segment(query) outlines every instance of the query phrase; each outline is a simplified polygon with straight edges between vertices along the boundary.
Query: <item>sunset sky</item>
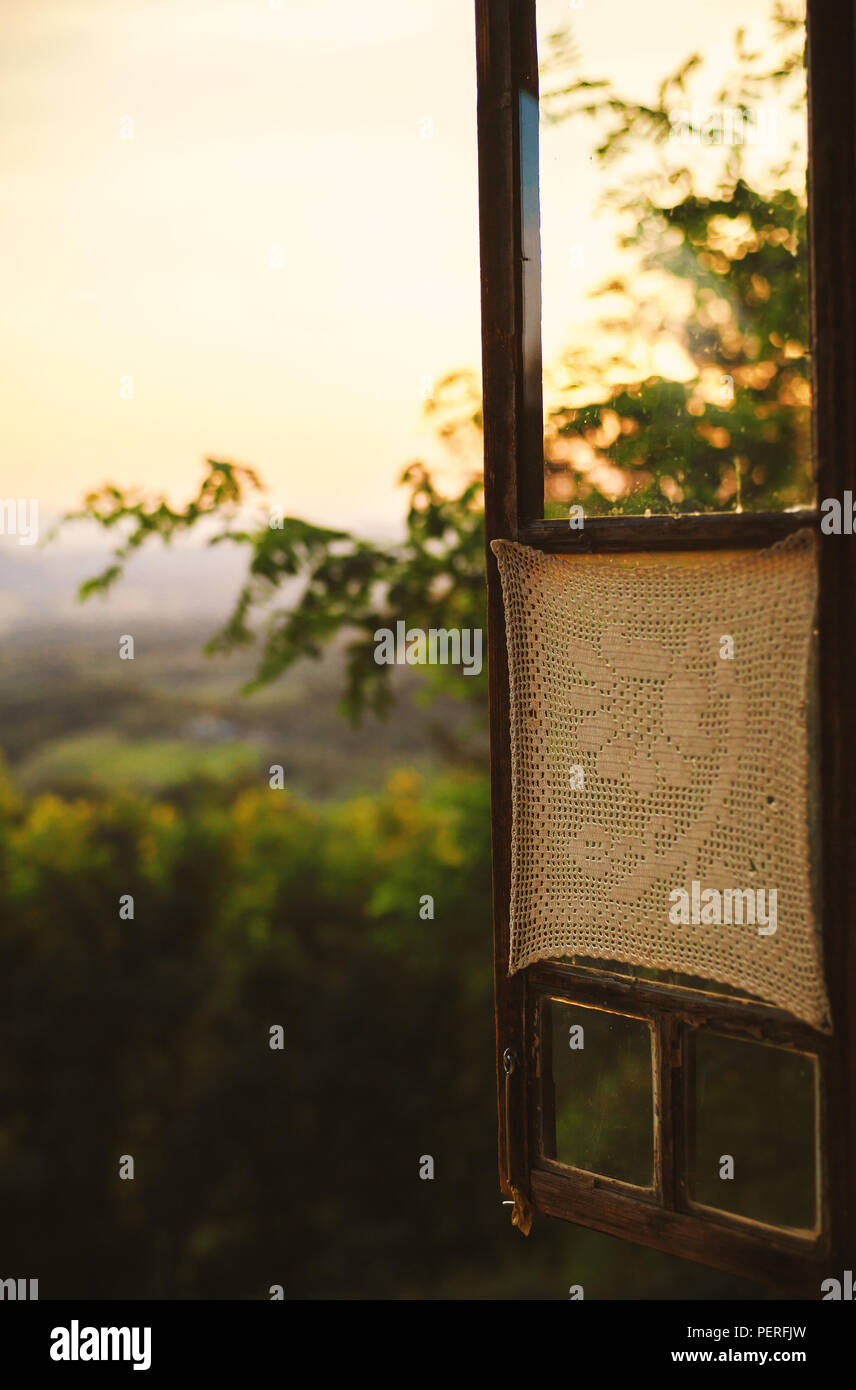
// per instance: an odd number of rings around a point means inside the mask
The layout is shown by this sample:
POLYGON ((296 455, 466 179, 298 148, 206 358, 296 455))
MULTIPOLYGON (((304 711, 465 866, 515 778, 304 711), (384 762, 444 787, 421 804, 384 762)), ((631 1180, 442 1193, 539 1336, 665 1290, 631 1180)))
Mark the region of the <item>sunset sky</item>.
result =
MULTIPOLYGON (((454 367, 478 369, 480 352, 473 4, 466 0, 46 0, 4 0, 0 54, 0 199, 5 245, 0 271, 3 495, 38 496, 46 511, 74 504, 85 489, 106 480, 166 490, 177 501, 194 489, 206 454, 257 466, 278 505, 317 520, 377 531, 396 524, 404 501, 394 482, 402 466, 429 446, 420 399, 426 383, 454 367), (133 377, 133 399, 122 399, 120 381, 133 377)), ((768 15, 767 0, 660 0, 648 5, 585 0, 582 7, 553 0, 543 6, 542 30, 571 23, 589 76, 613 75, 634 95, 649 95, 664 72, 693 50, 706 50, 712 67, 728 54, 736 26, 768 15)), ((592 218, 599 185, 590 160, 589 130, 547 132, 544 146, 545 348, 548 359, 571 337, 588 287, 613 264, 609 229, 592 218)))

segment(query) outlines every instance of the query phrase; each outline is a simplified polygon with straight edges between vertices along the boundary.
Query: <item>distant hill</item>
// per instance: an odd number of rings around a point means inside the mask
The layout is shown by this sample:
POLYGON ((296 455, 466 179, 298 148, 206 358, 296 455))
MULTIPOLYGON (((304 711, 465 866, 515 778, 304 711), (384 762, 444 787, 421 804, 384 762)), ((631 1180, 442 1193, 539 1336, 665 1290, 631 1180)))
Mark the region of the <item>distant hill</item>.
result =
POLYGON ((130 561, 125 578, 119 581, 106 604, 97 597, 82 605, 75 600, 78 586, 109 564, 109 550, 104 547, 76 547, 59 540, 46 546, 20 546, 14 537, 0 536, 0 635, 5 636, 34 623, 73 623, 85 626, 107 621, 114 624, 142 617, 204 618, 214 622, 224 617, 234 599, 246 567, 246 556, 238 547, 180 544, 141 552, 130 561))

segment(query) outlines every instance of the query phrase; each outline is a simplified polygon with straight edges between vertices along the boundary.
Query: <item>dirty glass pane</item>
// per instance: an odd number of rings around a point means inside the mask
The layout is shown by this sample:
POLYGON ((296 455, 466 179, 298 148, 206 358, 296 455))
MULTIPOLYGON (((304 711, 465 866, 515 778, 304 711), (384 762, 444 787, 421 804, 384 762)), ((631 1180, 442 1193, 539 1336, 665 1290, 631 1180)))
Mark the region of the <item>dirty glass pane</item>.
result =
POLYGON ((690 1193, 698 1203, 777 1226, 804 1229, 814 1229, 817 1219, 816 1176, 815 1059, 808 1055, 700 1031, 695 1034, 695 1104, 688 1118, 690 1129, 690 1193))
POLYGON ((780 509, 811 504, 809 331, 806 235, 805 3, 775 8, 766 0, 656 0, 635 7, 612 0, 537 0, 537 30, 541 87, 540 168, 545 485, 545 515, 581 523, 596 515, 780 509))
POLYGON ((554 1124, 545 1124, 545 1154, 559 1162, 644 1187, 653 1184, 653 1119, 652 1032, 646 1021, 551 999, 545 1024, 547 1044, 552 1055, 552 1094, 545 1098, 545 1117, 553 1110, 554 1124))

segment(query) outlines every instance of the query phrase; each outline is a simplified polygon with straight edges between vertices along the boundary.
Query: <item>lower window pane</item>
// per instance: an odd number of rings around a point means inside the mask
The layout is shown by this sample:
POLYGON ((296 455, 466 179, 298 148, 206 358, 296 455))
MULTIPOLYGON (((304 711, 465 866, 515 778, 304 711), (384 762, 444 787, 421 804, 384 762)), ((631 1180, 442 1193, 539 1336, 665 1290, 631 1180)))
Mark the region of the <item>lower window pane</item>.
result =
POLYGON ((690 1113, 690 1195, 698 1203, 780 1227, 812 1230, 817 1224, 816 1132, 816 1064, 813 1056, 701 1031, 694 1034, 695 1104, 690 1113))
POLYGON ((544 1037, 551 1055, 551 1065, 545 1066, 545 1155, 565 1164, 645 1188, 653 1185, 653 1099, 651 1026, 644 1020, 550 999, 544 1037))

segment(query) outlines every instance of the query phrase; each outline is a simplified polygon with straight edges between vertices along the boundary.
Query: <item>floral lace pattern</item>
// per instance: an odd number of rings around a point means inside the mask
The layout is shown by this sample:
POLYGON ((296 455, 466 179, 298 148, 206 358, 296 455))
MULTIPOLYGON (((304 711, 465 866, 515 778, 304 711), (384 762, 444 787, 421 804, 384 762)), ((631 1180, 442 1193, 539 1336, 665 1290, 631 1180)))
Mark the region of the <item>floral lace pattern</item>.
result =
POLYGON ((545 958, 581 955, 676 971, 738 987, 824 1030, 830 1025, 810 886, 808 674, 817 583, 813 534, 803 531, 768 549, 727 554, 552 557, 508 541, 493 541, 504 593, 511 690, 513 812, 510 972, 545 958), (670 908, 677 889, 704 902, 728 891, 776 894, 776 925, 759 931, 744 895, 732 920, 713 921, 711 911, 678 922, 670 908))

